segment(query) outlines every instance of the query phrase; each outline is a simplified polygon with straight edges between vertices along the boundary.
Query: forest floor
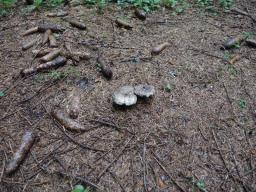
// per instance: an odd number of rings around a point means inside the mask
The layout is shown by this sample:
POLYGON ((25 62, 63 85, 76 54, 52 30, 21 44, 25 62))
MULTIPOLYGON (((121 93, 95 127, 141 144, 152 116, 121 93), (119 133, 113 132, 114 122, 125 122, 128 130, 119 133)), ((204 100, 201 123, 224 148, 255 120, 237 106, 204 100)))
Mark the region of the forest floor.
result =
MULTIPOLYGON (((78 6, 59 8, 69 12, 70 17, 79 18, 86 23, 87 30, 80 30, 71 26, 59 17, 48 17, 44 15, 55 10, 24 14, 19 7, 7 17, 0 20, 0 88, 1 92, 0 107, 0 192, 31 191, 70 191, 74 185, 79 183, 91 187, 92 191, 126 192, 137 191, 159 192, 220 191, 256 191, 256 80, 256 49, 243 44, 238 48, 227 50, 220 49, 227 37, 240 35, 245 32, 256 32, 255 23, 252 18, 230 11, 222 11, 215 15, 197 8, 189 8, 184 13, 174 16, 170 10, 162 9, 150 13, 144 22, 133 16, 133 9, 121 9, 115 6, 108 6, 101 15, 93 8, 78 6), (38 38, 42 38, 43 34, 37 33, 23 37, 20 35, 26 30, 43 22, 59 24, 67 29, 62 33, 55 33, 59 47, 69 44, 73 50, 90 52, 92 58, 73 65, 68 64, 55 70, 23 77, 19 76, 21 69, 39 65, 39 59, 34 57, 31 50, 42 48, 41 43, 26 51, 21 50, 22 43, 38 38), (49 112, 56 108, 66 109, 69 93, 74 89, 79 90, 81 98, 81 111, 77 120, 85 127, 93 128, 86 132, 74 133, 67 130, 55 122, 49 112), (154 85, 156 93, 150 102, 139 101, 136 106, 126 109, 115 109, 112 104, 112 95, 115 90, 124 85, 136 85, 140 83, 154 85), (25 130, 33 131, 39 138, 34 144, 23 163, 13 175, 6 175, 4 170, 18 147, 25 130), (97 69, 96 56, 100 53, 113 72, 112 80, 105 79, 97 69), (129 30, 117 27, 114 20, 119 17, 124 18, 133 24, 133 28, 129 30), (172 44, 158 55, 150 57, 152 47, 164 42, 172 44), (240 55, 242 59, 230 65, 226 60, 234 55, 240 55)), ((249 13, 256 13, 256 3, 251 1, 239 1, 235 6, 243 11, 245 5, 249 13)))

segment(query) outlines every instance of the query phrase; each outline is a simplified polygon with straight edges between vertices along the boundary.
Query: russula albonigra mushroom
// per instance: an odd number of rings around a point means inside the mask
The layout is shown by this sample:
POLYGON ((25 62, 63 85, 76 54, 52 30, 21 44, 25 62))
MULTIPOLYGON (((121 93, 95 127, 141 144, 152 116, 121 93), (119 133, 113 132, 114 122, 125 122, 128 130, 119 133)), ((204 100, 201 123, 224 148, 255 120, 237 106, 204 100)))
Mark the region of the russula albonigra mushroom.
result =
POLYGON ((112 96, 113 100, 113 102, 115 105, 124 106, 130 106, 136 104, 137 100, 137 96, 134 93, 134 88, 131 86, 124 86, 120 88, 114 92, 112 96))
POLYGON ((138 97, 145 98, 149 98, 153 96, 155 92, 155 90, 154 86, 145 84, 140 84, 134 87, 134 94, 138 96, 138 97))

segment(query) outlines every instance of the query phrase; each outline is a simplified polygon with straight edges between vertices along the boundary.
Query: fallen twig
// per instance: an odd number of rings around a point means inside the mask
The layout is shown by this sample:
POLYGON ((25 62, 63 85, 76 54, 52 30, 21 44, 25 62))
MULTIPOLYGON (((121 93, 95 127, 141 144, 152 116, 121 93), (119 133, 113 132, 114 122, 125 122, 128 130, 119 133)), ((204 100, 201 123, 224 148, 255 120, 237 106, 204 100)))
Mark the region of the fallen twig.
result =
POLYGON ((115 180, 120 187, 122 192, 126 192, 126 191, 120 180, 121 179, 118 179, 117 175, 111 171, 109 169, 108 171, 113 179, 115 180))
POLYGON ((74 178, 82 182, 86 185, 91 186, 89 187, 95 188, 101 191, 103 191, 103 188, 100 186, 90 181, 84 177, 81 177, 77 176, 62 172, 63 171, 55 171, 55 173, 63 176, 66 177, 74 178))
POLYGON ((233 8, 232 7, 231 12, 233 12, 249 17, 251 19, 252 19, 253 22, 256 22, 256 19, 251 15, 247 12, 244 11, 237 8, 233 8))
POLYGON ((35 137, 34 133, 30 131, 26 131, 23 136, 22 139, 21 144, 18 149, 15 153, 14 156, 11 161, 7 164, 6 171, 7 174, 11 174, 15 172, 26 156, 29 151, 33 145, 36 137, 35 137))
POLYGON ((39 65, 40 66, 28 68, 27 69, 23 69, 20 74, 21 74, 22 77, 30 75, 35 73, 40 72, 53 68, 55 68, 65 65, 66 61, 67 61, 65 57, 60 56, 58 57, 53 60, 39 65))
POLYGON ((218 143, 216 138, 216 134, 215 134, 214 130, 212 130, 212 134, 216 145, 217 147, 217 149, 219 153, 221 159, 227 172, 234 182, 238 182, 242 187, 244 190, 244 191, 248 192, 248 190, 244 184, 245 183, 241 180, 236 178, 231 174, 226 162, 223 155, 218 143))
POLYGON ((167 171, 166 169, 158 159, 158 158, 154 152, 152 151, 150 152, 154 155, 153 156, 157 163, 160 167, 168 176, 172 182, 177 188, 178 189, 182 192, 186 192, 172 177, 167 171))
POLYGON ((59 110, 53 110, 51 113, 52 117, 53 117, 63 126, 67 129, 71 131, 88 131, 91 129, 86 128, 82 125, 76 121, 70 118, 68 114, 62 110, 58 109, 59 110))
POLYGON ((99 182, 100 179, 112 165, 117 161, 124 152, 126 148, 130 142, 133 138, 133 135, 124 146, 122 150, 120 152, 114 159, 114 160, 109 163, 106 168, 102 170, 102 173, 101 171, 99 175, 98 175, 96 180, 98 180, 99 182))

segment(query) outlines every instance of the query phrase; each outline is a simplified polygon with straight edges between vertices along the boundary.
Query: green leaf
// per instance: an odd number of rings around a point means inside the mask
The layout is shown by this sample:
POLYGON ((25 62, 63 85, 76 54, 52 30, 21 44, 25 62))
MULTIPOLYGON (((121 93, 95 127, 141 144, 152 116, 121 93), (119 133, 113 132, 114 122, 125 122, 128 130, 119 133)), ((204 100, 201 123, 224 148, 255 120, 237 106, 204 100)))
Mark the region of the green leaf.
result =
POLYGON ((37 8, 41 5, 43 1, 41 0, 34 0, 34 1, 33 5, 37 8))
POLYGON ((205 182, 203 180, 199 180, 196 184, 198 188, 204 190, 205 188, 205 182))
POLYGON ((85 188, 81 185, 76 185, 72 191, 73 192, 85 192, 85 188))
POLYGON ((252 32, 243 32, 242 34, 245 39, 250 38, 254 35, 253 34, 252 32))
POLYGON ((167 92, 171 92, 172 88, 170 84, 167 84, 165 87, 165 91, 167 92))
POLYGON ((242 108, 242 109, 246 108, 246 101, 244 100, 240 100, 239 103, 240 108, 242 108))
POLYGON ((3 91, 0 91, 0 97, 3 97, 5 95, 3 91))

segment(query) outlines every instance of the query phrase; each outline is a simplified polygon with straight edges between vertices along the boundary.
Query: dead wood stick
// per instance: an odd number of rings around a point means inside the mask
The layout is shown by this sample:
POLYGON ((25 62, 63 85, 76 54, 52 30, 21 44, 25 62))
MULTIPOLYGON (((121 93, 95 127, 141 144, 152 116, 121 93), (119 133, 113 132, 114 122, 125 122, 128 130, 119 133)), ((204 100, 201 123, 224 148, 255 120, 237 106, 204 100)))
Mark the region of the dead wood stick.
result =
POLYGON ((36 93, 29 97, 23 100, 18 102, 17 104, 20 105, 18 104, 23 104, 31 100, 35 97, 41 94, 41 93, 45 93, 47 89, 48 89, 54 85, 55 85, 57 81, 53 81, 55 82, 50 82, 48 85, 44 86, 44 85, 40 87, 41 88, 37 91, 36 92, 36 93))
POLYGON ((57 41, 54 35, 51 33, 49 36, 49 43, 50 47, 57 47, 57 41))
POLYGON ((93 122, 100 123, 100 124, 112 127, 116 130, 118 131, 122 131, 122 128, 121 128, 117 125, 113 123, 105 121, 106 120, 93 119, 89 121, 93 122))
POLYGON ((58 57, 53 60, 39 65, 40 66, 28 68, 27 69, 23 69, 20 73, 22 77, 35 73, 39 72, 53 68, 55 68, 65 65, 66 61, 66 58, 64 57, 58 56, 60 57, 58 57))
POLYGON ((217 147, 217 149, 219 153, 221 159, 227 172, 234 182, 238 182, 242 187, 244 190, 244 191, 248 192, 248 190, 245 186, 243 181, 234 177, 230 172, 229 167, 228 169, 227 164, 222 153, 218 143, 217 140, 216 135, 213 129, 212 131, 212 135, 214 139, 215 143, 217 147))
POLYGON ((256 22, 256 19, 251 15, 247 12, 244 11, 237 8, 232 8, 231 11, 232 11, 239 14, 249 17, 251 19, 252 19, 253 22, 256 22))
POLYGON ((91 186, 89 187, 95 188, 101 191, 103 191, 103 188, 100 186, 90 181, 84 177, 81 177, 73 175, 59 171, 57 171, 54 173, 61 175, 65 177, 74 178, 82 182, 86 185, 91 186))
MULTIPOLYGON (((50 172, 46 169, 40 165, 39 164, 40 169, 50 174, 54 173, 66 177, 74 178, 81 181, 82 182, 86 185, 91 186, 89 187, 95 188, 101 191, 103 190, 102 187, 99 186, 90 181, 84 177, 83 178, 78 176, 71 175, 67 173, 61 172, 63 171, 58 171, 50 172)), ((38 163, 39 163, 35 157, 34 159, 38 165, 38 163)), ((49 165, 50 162, 53 162, 51 161, 47 163, 49 164, 47 165, 49 165)))
POLYGON ((70 19, 72 18, 69 19, 65 18, 64 20, 66 20, 69 24, 70 22, 70 25, 77 28, 82 30, 86 30, 87 27, 86 26, 83 22, 80 21, 75 19, 70 19))
POLYGON ((147 168, 146 161, 146 144, 145 143, 146 137, 143 144, 143 154, 142 158, 143 164, 143 185, 144 183, 143 187, 144 185, 144 190, 147 191, 149 191, 147 189, 147 185, 146 172, 147 168))
POLYGON ((49 41, 49 37, 52 33, 53 32, 49 29, 45 31, 42 42, 43 45, 47 43, 49 41))
POLYGON ((86 145, 82 143, 80 143, 77 141, 75 139, 65 132, 63 132, 65 135, 70 141, 78 146, 83 149, 89 150, 97 152, 105 152, 105 150, 100 149, 96 149, 86 145))
POLYGON ((36 44, 37 43, 37 39, 35 39, 31 41, 23 44, 22 47, 23 52, 24 51, 30 48, 36 44))
POLYGON ((23 136, 22 139, 21 144, 18 149, 15 153, 14 156, 8 164, 6 168, 6 172, 8 175, 14 173, 20 165, 25 158, 27 154, 33 145, 35 140, 35 136, 33 132, 29 131, 26 131, 23 136))
POLYGON ((2 170, 0 176, 0 183, 1 183, 3 176, 5 168, 6 162, 7 161, 3 160, 3 165, 2 170))
POLYGON ((60 55, 61 51, 61 49, 58 49, 54 50, 46 55, 39 60, 42 62, 47 62, 52 60, 60 55))
POLYGON ((126 21, 119 18, 115 20, 115 21, 117 25, 117 26, 122 27, 126 29, 132 29, 133 27, 133 25, 127 22, 126 21))
POLYGON ((106 152, 104 150, 98 149, 93 148, 81 143, 80 143, 77 141, 72 137, 64 131, 62 129, 62 131, 67 138, 73 143, 80 147, 80 148, 93 151, 100 152, 106 152))
POLYGON ((22 36, 26 36, 29 35, 38 31, 38 27, 35 27, 31 28, 21 34, 22 36))
POLYGON ((199 48, 192 47, 188 49, 194 51, 195 51, 203 54, 207 56, 213 57, 219 59, 220 59, 226 62, 227 61, 223 58, 219 56, 212 54, 207 51, 198 49, 199 48))
POLYGON ((54 117, 62 126, 71 131, 88 131, 91 129, 86 128, 82 125, 73 119, 71 119, 67 113, 62 110, 58 109, 59 110, 55 110, 51 112, 52 117, 54 117))
POLYGON ((87 60, 91 58, 91 54, 87 52, 75 52, 71 51, 73 52, 67 51, 61 51, 60 55, 65 56, 67 58, 72 59, 78 61, 80 61, 80 59, 83 60, 87 60))
POLYGON ((101 171, 99 175, 98 175, 96 180, 98 180, 99 182, 100 179, 112 165, 117 161, 124 152, 126 148, 130 142, 133 138, 135 136, 132 136, 124 146, 122 150, 120 152, 116 157, 115 159, 114 157, 114 161, 113 159, 106 168, 102 170, 102 173, 101 171))
POLYGON ((44 105, 42 105, 45 110, 47 113, 54 121, 55 122, 57 123, 57 126, 64 135, 72 142, 83 149, 85 149, 95 151, 105 152, 104 150, 96 149, 90 147, 85 145, 86 144, 82 144, 77 141, 68 134, 61 128, 63 126, 57 121, 56 121, 49 111, 48 111, 44 105))
MULTIPOLYGON (((22 182, 10 180, 4 179, 3 178, 2 182, 15 185, 23 185, 29 184, 27 182, 22 182)), ((44 182, 36 183, 29 183, 30 187, 31 186, 41 186, 45 184, 48 184, 50 182, 46 181, 42 181, 44 182)))
POLYGON ((40 32, 44 32, 50 29, 52 32, 62 32, 66 29, 65 28, 55 24, 51 24, 49 23, 47 24, 42 24, 38 26, 38 31, 40 32))
POLYGON ((95 159, 93 163, 95 163, 106 156, 108 154, 114 150, 114 149, 122 144, 124 144, 124 141, 120 141, 122 142, 119 142, 116 146, 111 148, 107 151, 101 155, 101 156, 96 159, 95 159))
POLYGON ((66 11, 61 11, 59 12, 55 12, 47 13, 46 16, 51 17, 63 17, 68 15, 68 12, 66 11))
POLYGON ((221 159, 227 172, 229 173, 229 168, 228 168, 225 160, 223 155, 222 154, 221 150, 218 143, 216 137, 215 132, 216 131, 212 130, 212 135, 214 139, 215 143, 217 147, 217 149, 219 153, 221 159))
POLYGON ((177 188, 178 189, 182 192, 186 192, 172 177, 167 171, 166 169, 158 159, 158 158, 154 152, 152 151, 150 152, 154 155, 153 156, 157 163, 160 167, 168 176, 172 182, 177 188))
POLYGON ((239 55, 233 55, 231 59, 230 58, 229 62, 232 66, 234 64, 241 59, 241 56, 239 55))
POLYGON ((77 119, 81 110, 81 102, 80 104, 81 97, 80 99, 81 95, 81 94, 80 90, 79 90, 75 88, 69 93, 68 99, 69 97, 69 103, 68 101, 67 109, 69 116, 73 119, 77 119))
POLYGON ((56 49, 48 48, 44 48, 46 49, 37 50, 39 49, 33 50, 32 51, 33 55, 36 57, 40 57, 44 56, 49 53, 55 50, 56 49))
POLYGON ((126 191, 120 180, 117 176, 116 174, 109 170, 108 169, 108 174, 109 172, 111 176, 116 182, 120 187, 122 192, 126 192, 126 191))

